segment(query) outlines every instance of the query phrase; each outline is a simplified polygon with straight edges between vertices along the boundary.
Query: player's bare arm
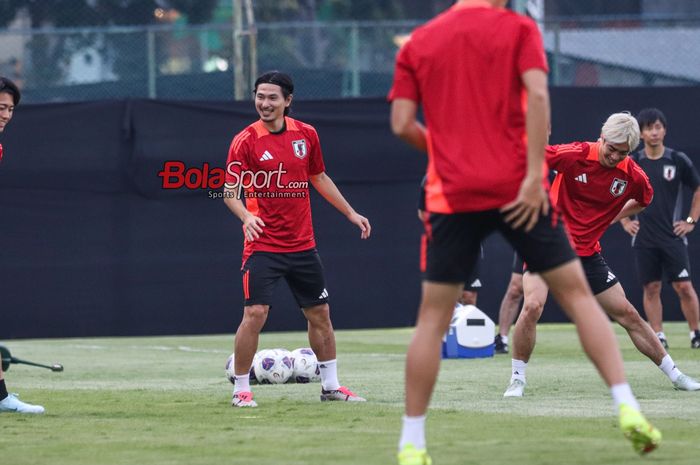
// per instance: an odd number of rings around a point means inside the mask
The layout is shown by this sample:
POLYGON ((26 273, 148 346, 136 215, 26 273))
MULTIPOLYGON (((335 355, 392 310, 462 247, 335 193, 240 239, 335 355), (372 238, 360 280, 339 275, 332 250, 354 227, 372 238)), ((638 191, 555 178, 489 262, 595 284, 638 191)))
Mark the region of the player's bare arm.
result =
POLYGON ((371 231, 371 226, 367 218, 357 213, 342 195, 337 187, 330 177, 324 172, 319 174, 310 176, 310 180, 315 189, 332 205, 345 216, 349 221, 357 226, 361 231, 361 238, 365 239, 369 238, 371 231))
MULTIPOLYGON (((613 224, 624 219, 629 220, 630 217, 635 215, 643 211, 646 207, 634 199, 630 199, 623 207, 621 210, 611 222, 610 224, 613 224)), ((638 221, 637 223, 637 230, 638 228, 638 221)))
POLYGON ((265 224, 262 219, 254 215, 248 211, 245 205, 236 195, 238 191, 234 189, 225 188, 226 195, 224 197, 224 201, 228 208, 242 221, 245 235, 247 240, 251 242, 259 238, 265 224))
POLYGON ((501 212, 507 212, 505 219, 514 228, 524 227, 526 231, 530 231, 537 222, 540 215, 548 213, 549 208, 548 196, 543 187, 544 165, 544 155, 549 123, 549 96, 547 86, 547 75, 543 70, 531 69, 523 72, 522 79, 528 95, 528 108, 526 122, 528 143, 527 152, 527 173, 522 182, 518 195, 515 200, 501 208, 501 212))
POLYGON ((427 152, 427 147, 426 128, 416 119, 418 104, 414 101, 409 99, 397 98, 392 102, 391 109, 391 128, 393 133, 402 140, 417 149, 423 152, 427 152))
POLYGON ((700 216, 700 186, 695 191, 692 199, 690 211, 687 219, 674 222, 674 232, 678 237, 683 237, 694 230, 696 222, 700 216))

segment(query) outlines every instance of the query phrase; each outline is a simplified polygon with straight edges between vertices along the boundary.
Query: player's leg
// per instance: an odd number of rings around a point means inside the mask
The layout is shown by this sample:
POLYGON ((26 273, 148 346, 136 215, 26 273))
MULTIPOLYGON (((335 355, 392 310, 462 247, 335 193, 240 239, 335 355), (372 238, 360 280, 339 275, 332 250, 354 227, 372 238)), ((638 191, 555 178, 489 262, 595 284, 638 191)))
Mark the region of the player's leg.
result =
POLYGON ((648 323, 643 320, 641 316, 631 303, 627 300, 624 291, 618 282, 611 287, 603 291, 596 294, 596 298, 606 312, 627 331, 633 343, 638 350, 658 365, 666 354, 665 350, 648 323))
POLYGON ((671 281, 674 289, 679 297, 681 309, 688 324, 690 330, 691 348, 700 348, 700 333, 699 329, 700 311, 697 294, 692 284, 690 264, 686 245, 681 241, 674 241, 662 249, 662 253, 664 258, 664 266, 671 281))
POLYGON ((495 218, 494 214, 476 213, 447 215, 430 214, 426 222, 426 239, 421 254, 421 268, 424 273, 421 300, 415 330, 407 351, 405 375, 405 412, 399 446, 399 463, 408 463, 413 459, 426 461, 425 421, 427 410, 440 367, 442 338, 449 326, 455 305, 461 294, 464 283, 471 273, 477 261, 481 240, 495 218))
POLYGON ((285 271, 284 260, 284 254, 254 252, 246 261, 242 269, 242 277, 244 300, 244 307, 243 316, 235 335, 234 346, 235 359, 234 364, 234 371, 235 375, 232 405, 238 407, 254 407, 258 404, 254 401, 249 382, 249 374, 251 365, 258 346, 259 335, 267 319, 274 287, 285 271))
POLYGON ((682 373, 676 366, 649 325, 627 299, 622 287, 610 270, 602 256, 588 257, 584 262, 586 275, 597 300, 609 316, 616 320, 619 324, 625 328, 636 348, 656 364, 667 376, 671 381, 676 389, 687 390, 700 390, 700 384, 682 373))
POLYGON ((17 413, 40 414, 44 413, 45 410, 43 406, 30 404, 20 401, 17 395, 8 393, 4 377, 4 372, 0 364, 0 413, 10 413, 12 412, 17 413))
POLYGON ((643 285, 643 306, 648 322, 660 340, 664 348, 668 348, 668 344, 667 339, 663 331, 662 320, 662 312, 663 310, 661 298, 662 280, 662 257, 660 249, 656 248, 646 248, 636 247, 633 248, 637 270, 640 281, 643 285))
POLYGON ((285 278, 297 303, 302 310, 307 321, 309 343, 318 360, 321 379, 321 391, 320 400, 325 401, 366 401, 339 383, 338 376, 335 337, 330 315, 329 294, 326 285, 322 262, 319 253, 315 250, 286 254, 289 261, 289 269, 285 278))
POLYGON ((514 254, 514 262, 512 274, 505 294, 500 305, 498 319, 499 331, 494 340, 495 348, 495 353, 508 353, 508 336, 512 325, 515 320, 523 295, 523 265, 517 254, 514 254))
POLYGON ((542 314, 548 291, 545 281, 536 273, 526 272, 523 276, 524 301, 523 308, 516 322, 513 338, 512 373, 509 386, 504 393, 504 397, 522 397, 526 383, 526 372, 527 364, 534 350, 536 339, 536 326, 542 314))
POLYGON ((679 297, 680 301, 681 309, 687 321, 690 330, 691 348, 700 348, 700 331, 698 327, 698 316, 700 312, 698 297, 691 281, 684 281, 680 282, 673 282, 672 285, 679 297))
POLYGON ((662 282, 660 281, 652 281, 643 285, 643 305, 647 320, 652 329, 655 333, 664 347, 664 348, 668 348, 668 344, 666 336, 663 330, 663 311, 661 298, 662 282))
POLYGON ((533 230, 528 233, 503 227, 501 230, 527 263, 531 271, 540 273, 549 287, 550 291, 564 311, 575 324, 583 348, 611 390, 611 394, 619 413, 620 426, 625 435, 632 443, 634 449, 641 453, 649 452, 657 447, 661 440, 661 433, 651 426, 640 412, 638 403, 625 378, 623 363, 616 339, 607 317, 594 297, 586 281, 580 261, 576 260, 560 221, 555 221, 552 217, 556 212, 542 217, 533 230))

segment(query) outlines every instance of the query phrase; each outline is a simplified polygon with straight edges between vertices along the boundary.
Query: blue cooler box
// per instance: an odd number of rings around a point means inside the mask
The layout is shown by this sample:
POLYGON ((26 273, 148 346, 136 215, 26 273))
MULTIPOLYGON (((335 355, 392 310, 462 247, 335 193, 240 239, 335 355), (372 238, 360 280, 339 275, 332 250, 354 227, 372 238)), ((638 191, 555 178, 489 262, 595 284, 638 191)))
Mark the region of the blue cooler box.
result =
POLYGON ((448 330, 443 339, 442 358, 479 358, 492 357, 494 353, 494 345, 495 323, 484 313, 476 307, 472 305, 465 306, 458 304, 455 310, 448 330))

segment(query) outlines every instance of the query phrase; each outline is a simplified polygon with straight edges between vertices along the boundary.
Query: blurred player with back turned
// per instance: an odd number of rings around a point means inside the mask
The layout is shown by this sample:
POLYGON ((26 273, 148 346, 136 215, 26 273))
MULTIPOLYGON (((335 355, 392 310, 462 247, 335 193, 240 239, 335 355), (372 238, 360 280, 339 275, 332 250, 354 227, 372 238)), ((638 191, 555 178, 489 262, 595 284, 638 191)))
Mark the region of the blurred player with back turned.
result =
POLYGON ((406 356, 405 413, 399 445, 398 461, 400 465, 424 465, 432 463, 425 443, 425 417, 440 365, 441 342, 464 284, 477 260, 482 239, 498 229, 533 270, 541 273, 558 302, 576 325, 583 347, 610 389, 620 416, 620 427, 640 454, 655 449, 662 435, 646 421, 625 378, 621 355, 611 325, 590 291, 580 263, 572 249, 559 216, 550 207, 545 185, 544 151, 549 120, 548 69, 539 31, 533 21, 503 8, 506 0, 463 0, 416 30, 398 52, 393 85, 390 92, 392 132, 410 145, 428 153, 425 224, 427 239, 422 255, 423 274, 422 295, 415 331, 406 356), (417 121, 418 105, 422 105, 426 126, 417 121))
MULTIPOLYGON (((0 133, 4 132, 5 128, 12 118, 15 108, 19 103, 21 96, 20 92, 16 85, 10 80, 4 77, 0 77, 0 133)), ((16 395, 8 393, 4 377, 4 373, 0 364, 0 413, 5 412, 32 413, 37 414, 44 413, 44 407, 30 404, 20 401, 16 395)), ((3 148, 0 143, 0 162, 2 161, 3 153, 3 148)))

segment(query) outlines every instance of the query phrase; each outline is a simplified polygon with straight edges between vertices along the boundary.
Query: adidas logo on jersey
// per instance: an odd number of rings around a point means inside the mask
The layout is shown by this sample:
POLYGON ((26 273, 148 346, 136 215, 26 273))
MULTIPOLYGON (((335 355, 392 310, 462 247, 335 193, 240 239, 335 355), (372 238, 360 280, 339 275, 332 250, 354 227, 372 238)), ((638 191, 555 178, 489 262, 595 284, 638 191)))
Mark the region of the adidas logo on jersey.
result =
POLYGON ((617 278, 616 277, 611 271, 608 271, 608 274, 606 282, 607 284, 617 278))
POLYGON ((328 298, 329 295, 327 290, 324 288, 322 293, 321 294, 318 298, 319 299, 323 299, 328 298))
POLYGON ((688 273, 687 269, 683 269, 678 275, 678 278, 687 278, 689 277, 689 273, 688 273))
POLYGON ((271 160, 274 158, 272 154, 268 151, 266 150, 260 158, 259 161, 266 161, 271 160))
POLYGON ((587 174, 585 173, 580 175, 576 177, 575 176, 575 180, 583 183, 587 183, 587 174))
POLYGON ((481 288, 482 286, 482 284, 479 279, 475 279, 471 284, 470 287, 477 288, 481 288))

